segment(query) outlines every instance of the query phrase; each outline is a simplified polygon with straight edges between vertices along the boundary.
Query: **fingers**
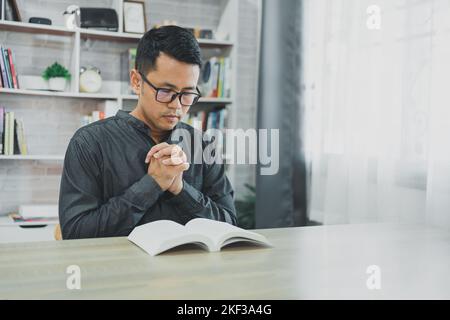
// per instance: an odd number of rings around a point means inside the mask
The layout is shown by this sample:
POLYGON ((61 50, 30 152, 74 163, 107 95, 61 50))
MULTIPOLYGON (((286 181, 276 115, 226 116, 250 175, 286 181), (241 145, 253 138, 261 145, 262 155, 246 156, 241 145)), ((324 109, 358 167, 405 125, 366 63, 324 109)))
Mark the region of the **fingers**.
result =
POLYGON ((168 156, 161 158, 161 163, 165 165, 179 165, 183 163, 187 162, 187 157, 185 153, 183 152, 180 154, 175 154, 177 155, 172 154, 170 157, 168 156))
POLYGON ((170 146, 168 143, 164 142, 159 144, 158 144, 152 147, 148 153, 145 159, 145 163, 149 163, 152 156, 159 151, 170 146))
POLYGON ((181 148, 177 145, 170 145, 158 151, 159 152, 154 153, 154 157, 157 158, 159 158, 163 156, 180 156, 183 152, 181 148))
POLYGON ((178 165, 180 172, 188 170, 190 166, 187 162, 187 157, 180 146, 176 145, 170 145, 166 143, 161 143, 151 148, 146 157, 145 163, 149 163, 151 158, 153 157, 160 160, 162 164, 168 166, 177 167, 178 165))

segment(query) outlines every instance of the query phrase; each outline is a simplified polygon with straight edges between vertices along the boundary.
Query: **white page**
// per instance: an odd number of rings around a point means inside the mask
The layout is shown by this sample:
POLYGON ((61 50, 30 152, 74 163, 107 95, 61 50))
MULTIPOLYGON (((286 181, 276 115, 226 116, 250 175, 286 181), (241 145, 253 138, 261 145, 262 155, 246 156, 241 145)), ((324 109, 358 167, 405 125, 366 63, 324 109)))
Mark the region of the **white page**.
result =
POLYGON ((153 256, 174 247, 184 244, 189 243, 204 242, 206 246, 213 245, 207 238, 200 234, 196 234, 188 230, 183 226, 175 222, 168 220, 160 220, 136 227, 127 238, 140 247, 148 253, 153 256))
POLYGON ((235 242, 240 241, 246 241, 264 243, 262 244, 270 245, 267 239, 263 236, 254 232, 249 231, 232 225, 228 223, 201 218, 197 218, 190 221, 186 224, 186 227, 194 232, 204 234, 213 240, 215 248, 214 249, 215 251, 219 250, 221 246, 235 242))

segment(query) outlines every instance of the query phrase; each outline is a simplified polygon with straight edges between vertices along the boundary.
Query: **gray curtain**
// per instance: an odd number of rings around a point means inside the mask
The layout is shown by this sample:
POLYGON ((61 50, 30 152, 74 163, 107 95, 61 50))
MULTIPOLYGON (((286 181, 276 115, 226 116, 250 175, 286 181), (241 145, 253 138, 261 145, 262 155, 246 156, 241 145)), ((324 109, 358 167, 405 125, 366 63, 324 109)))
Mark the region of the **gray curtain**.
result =
POLYGON ((278 174, 272 175, 261 175, 260 164, 257 165, 256 188, 256 209, 255 224, 256 228, 286 227, 306 225, 306 169, 302 150, 301 129, 301 62, 301 12, 302 8, 300 0, 263 0, 260 70, 258 105, 258 129, 280 129, 279 157, 280 161, 278 174))

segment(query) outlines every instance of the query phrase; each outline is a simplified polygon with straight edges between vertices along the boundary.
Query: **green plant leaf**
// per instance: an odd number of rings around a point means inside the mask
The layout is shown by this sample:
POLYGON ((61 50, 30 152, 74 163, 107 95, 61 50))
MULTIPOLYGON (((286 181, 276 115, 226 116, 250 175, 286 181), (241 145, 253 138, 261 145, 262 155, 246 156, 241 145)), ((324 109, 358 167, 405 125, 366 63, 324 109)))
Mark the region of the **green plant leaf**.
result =
POLYGON ((57 62, 55 62, 50 66, 45 69, 42 75, 42 76, 45 80, 49 80, 50 78, 63 77, 67 80, 71 79, 71 75, 68 70, 57 62))

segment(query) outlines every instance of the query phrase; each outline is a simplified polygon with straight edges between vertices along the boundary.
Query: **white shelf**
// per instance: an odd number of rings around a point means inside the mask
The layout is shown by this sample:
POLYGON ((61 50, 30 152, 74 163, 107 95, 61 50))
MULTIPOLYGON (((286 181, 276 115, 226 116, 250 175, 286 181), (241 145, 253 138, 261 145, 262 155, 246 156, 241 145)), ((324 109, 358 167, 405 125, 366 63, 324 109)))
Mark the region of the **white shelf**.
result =
POLYGON ((64 155, 0 155, 0 160, 45 160, 60 161, 64 160, 64 155))
POLYGON ((38 24, 21 22, 12 21, 0 20, 0 31, 9 31, 29 33, 42 34, 62 35, 67 36, 71 36, 75 34, 76 30, 70 30, 64 27, 49 25, 38 24))
MULTIPOLYGON (((139 98, 135 95, 130 94, 126 95, 117 95, 105 93, 80 93, 67 91, 63 92, 50 91, 46 90, 36 90, 20 89, 0 88, 0 93, 19 95, 47 96, 52 97, 59 97, 74 98, 89 99, 112 100, 116 100, 120 99, 125 100, 136 100, 139 98)), ((228 98, 201 98, 198 103, 208 103, 231 104, 233 99, 228 98)))
POLYGON ((96 94, 86 93, 81 93, 66 91, 62 92, 43 90, 38 90, 18 89, 4 88, 0 88, 0 93, 3 93, 17 95, 23 95, 44 96, 57 97, 78 98, 101 99, 117 99, 117 96, 109 94, 95 93, 96 94))
MULTIPOLYGON (((78 28, 74 30, 68 29, 62 26, 46 25, 12 21, 0 20, 0 31, 8 31, 29 33, 38 34, 46 34, 66 36, 72 36, 77 33, 79 33, 82 39, 87 39, 110 40, 118 41, 137 42, 142 36, 142 34, 136 34, 132 33, 108 31, 92 29, 78 28)), ((228 47, 233 46, 233 42, 220 40, 208 39, 197 39, 200 46, 207 47, 228 47)))
POLYGON ((232 99, 230 98, 210 98, 204 97, 206 98, 200 98, 199 103, 212 103, 229 104, 233 103, 232 99))

